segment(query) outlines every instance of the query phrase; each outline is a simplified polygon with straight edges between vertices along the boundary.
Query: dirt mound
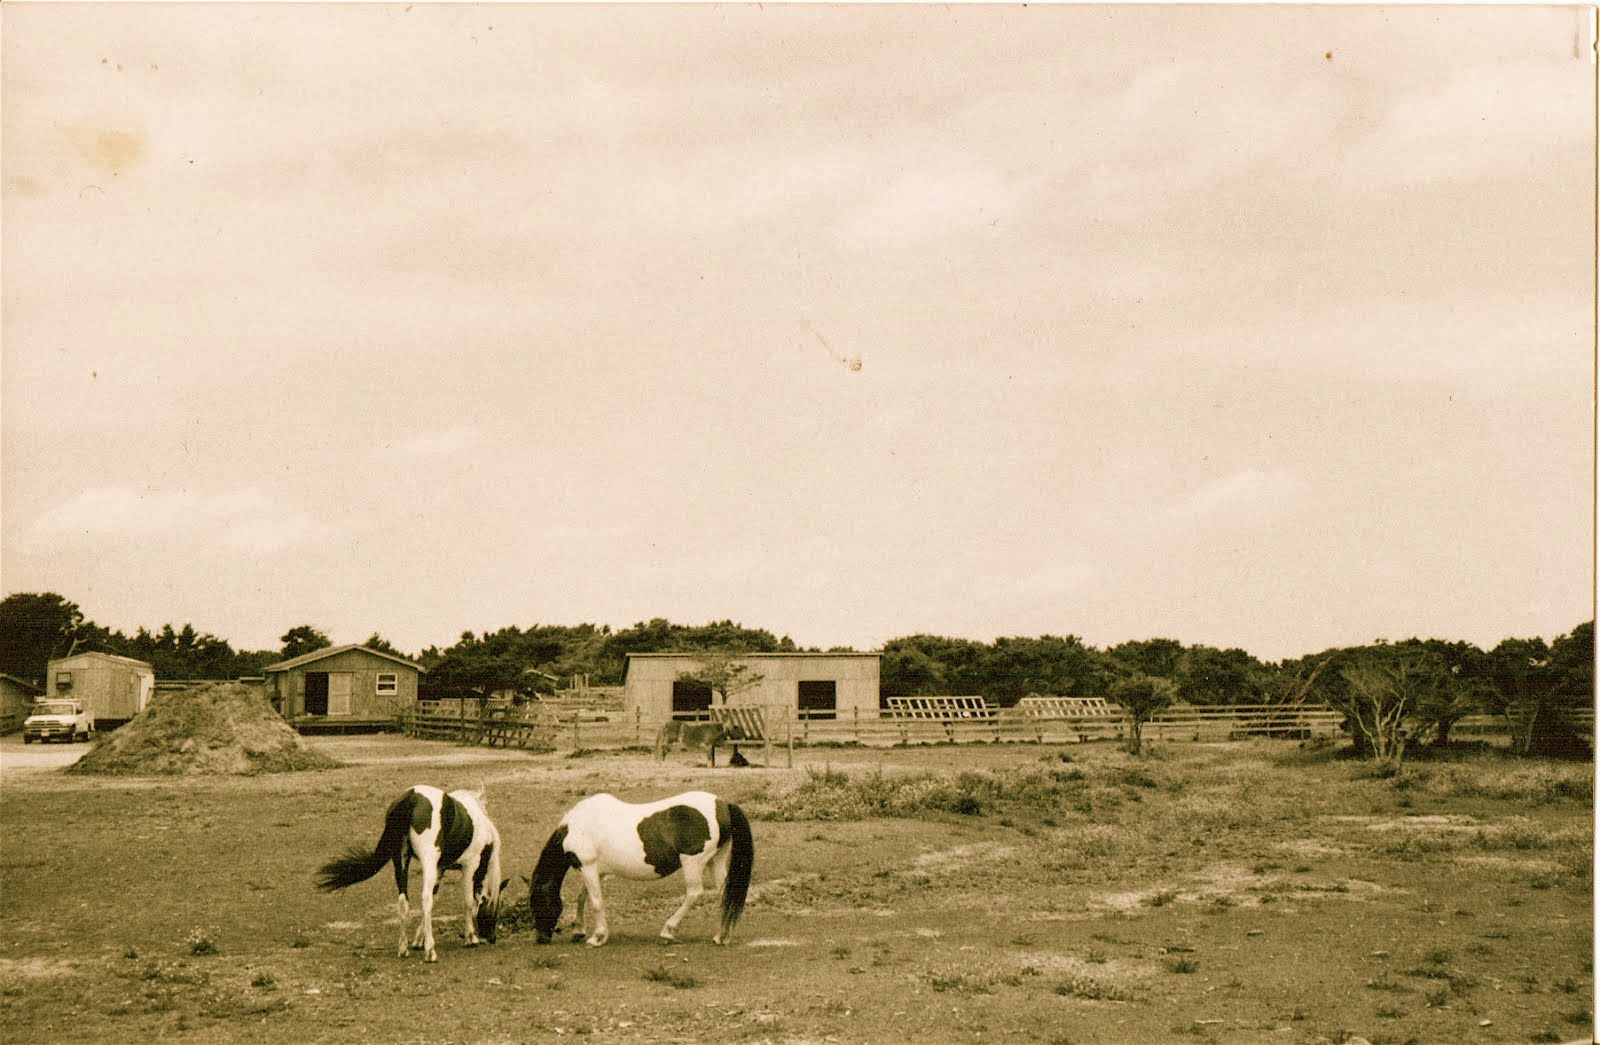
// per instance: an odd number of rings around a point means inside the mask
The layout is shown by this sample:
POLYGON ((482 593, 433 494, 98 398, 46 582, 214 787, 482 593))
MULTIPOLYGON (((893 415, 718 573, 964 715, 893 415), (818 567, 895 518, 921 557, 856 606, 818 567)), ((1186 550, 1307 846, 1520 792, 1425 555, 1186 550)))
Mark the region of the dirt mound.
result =
POLYGON ((66 771, 70 773, 92 775, 245 775, 334 768, 342 763, 304 747, 300 737, 273 709, 263 693, 239 683, 215 683, 206 686, 157 694, 143 712, 108 736, 66 771))

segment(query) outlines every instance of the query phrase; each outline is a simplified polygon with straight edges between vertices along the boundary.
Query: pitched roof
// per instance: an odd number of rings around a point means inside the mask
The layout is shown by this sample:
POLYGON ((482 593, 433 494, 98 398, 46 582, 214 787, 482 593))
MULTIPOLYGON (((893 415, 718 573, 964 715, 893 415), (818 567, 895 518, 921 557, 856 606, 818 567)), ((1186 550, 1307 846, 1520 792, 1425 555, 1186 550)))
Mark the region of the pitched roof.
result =
POLYGON ((153 672, 153 667, 150 663, 130 657, 98 651, 87 650, 81 652, 62 657, 52 659, 47 663, 52 666, 63 662, 77 660, 87 657, 92 657, 115 662, 126 666, 138 668, 153 672))
POLYGON ((401 656, 383 651, 375 650, 356 644, 347 644, 339 646, 322 648, 266 667, 261 670, 266 673, 281 672, 301 668, 314 662, 351 651, 357 651, 385 659, 426 674, 427 669, 401 656))
POLYGON ((41 694, 45 692, 44 687, 38 685, 9 674, 0 673, 0 679, 13 684, 41 694))

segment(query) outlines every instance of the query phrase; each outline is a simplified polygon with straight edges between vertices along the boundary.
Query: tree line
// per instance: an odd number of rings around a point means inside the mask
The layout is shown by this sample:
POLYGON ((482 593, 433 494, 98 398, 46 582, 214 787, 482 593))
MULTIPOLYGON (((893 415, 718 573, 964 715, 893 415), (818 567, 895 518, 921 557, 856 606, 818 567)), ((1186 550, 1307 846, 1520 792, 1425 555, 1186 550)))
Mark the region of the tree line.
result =
MULTIPOLYGON (((1591 727, 1573 713, 1594 708, 1593 620, 1548 643, 1541 638, 1507 638, 1488 651, 1462 641, 1412 639, 1335 648, 1276 663, 1263 662, 1239 648, 1221 649, 1163 638, 1131 641, 1098 650, 1075 636, 1005 637, 988 642, 921 634, 892 639, 881 648, 881 696, 976 695, 1006 707, 1031 694, 1112 698, 1129 710, 1137 727, 1167 704, 1214 705, 1325 704, 1345 713, 1356 749, 1397 764, 1408 744, 1448 744, 1452 727, 1467 715, 1485 713, 1506 716, 1516 750, 1531 754, 1587 754, 1591 727)), ((424 696, 482 695, 508 691, 528 697, 555 692, 577 677, 593 685, 620 685, 629 652, 825 652, 797 646, 790 638, 725 620, 692 627, 657 618, 619 630, 598 624, 513 626, 483 633, 463 632, 456 643, 407 655, 374 632, 362 645, 409 658, 428 670, 421 683, 424 696)), ((267 666, 332 644, 326 634, 308 623, 288 628, 276 650, 236 651, 226 639, 169 624, 129 635, 93 624, 72 601, 54 593, 12 595, 0 602, 0 673, 41 683, 49 659, 94 649, 147 661, 162 679, 234 678, 258 674, 267 666)))

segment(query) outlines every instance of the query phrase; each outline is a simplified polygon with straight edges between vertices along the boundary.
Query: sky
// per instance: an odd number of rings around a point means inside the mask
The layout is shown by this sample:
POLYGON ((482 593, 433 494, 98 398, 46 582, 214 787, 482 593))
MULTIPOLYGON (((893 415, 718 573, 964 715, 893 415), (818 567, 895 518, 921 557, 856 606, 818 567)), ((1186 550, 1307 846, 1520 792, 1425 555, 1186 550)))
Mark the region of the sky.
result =
POLYGON ((1555 637, 1594 616, 1595 74, 1587 15, 1559 7, 799 5, 4 5, 0 106, 0 588, 57 592, 108 629, 191 625, 244 649, 276 649, 288 628, 309 623, 340 644, 378 634, 410 653, 512 625, 733 620, 810 646, 873 649, 895 636, 1078 636, 1096 648, 1160 636, 1279 660, 1377 639, 1555 637))

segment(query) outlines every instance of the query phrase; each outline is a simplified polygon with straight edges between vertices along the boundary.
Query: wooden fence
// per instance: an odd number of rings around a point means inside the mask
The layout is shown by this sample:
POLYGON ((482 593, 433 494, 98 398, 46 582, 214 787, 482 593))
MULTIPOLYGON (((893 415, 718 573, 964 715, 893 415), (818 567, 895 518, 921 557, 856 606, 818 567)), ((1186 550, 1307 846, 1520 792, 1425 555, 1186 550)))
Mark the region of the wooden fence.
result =
MULTIPOLYGON (((982 698, 915 698, 915 704, 896 705, 891 697, 880 714, 856 709, 812 714, 775 708, 749 709, 717 708, 726 722, 739 725, 746 739, 769 745, 857 744, 872 746, 975 742, 1077 742, 1128 737, 1130 722, 1122 708, 1098 698, 1028 698, 1011 709, 971 702, 982 698)), ((405 731, 412 736, 535 750, 636 747, 651 747, 662 722, 646 720, 637 712, 617 712, 598 717, 583 710, 532 704, 517 708, 491 708, 482 716, 443 713, 422 707, 406 716, 405 731)), ((1299 739, 1339 735, 1342 714, 1320 706, 1289 707, 1181 706, 1158 713, 1143 727, 1146 740, 1217 741, 1257 736, 1299 739)), ((706 719, 712 713, 681 717, 706 719)))

